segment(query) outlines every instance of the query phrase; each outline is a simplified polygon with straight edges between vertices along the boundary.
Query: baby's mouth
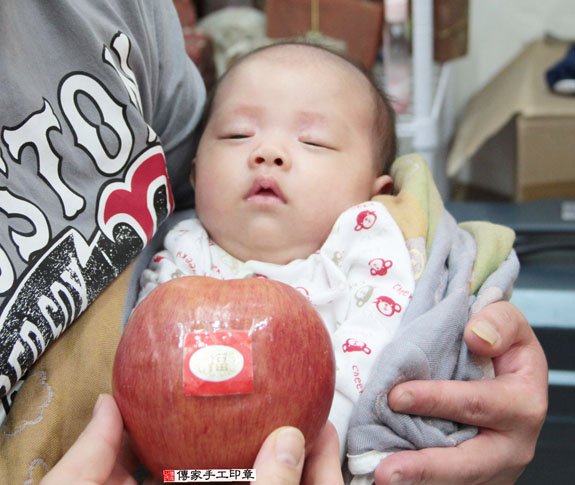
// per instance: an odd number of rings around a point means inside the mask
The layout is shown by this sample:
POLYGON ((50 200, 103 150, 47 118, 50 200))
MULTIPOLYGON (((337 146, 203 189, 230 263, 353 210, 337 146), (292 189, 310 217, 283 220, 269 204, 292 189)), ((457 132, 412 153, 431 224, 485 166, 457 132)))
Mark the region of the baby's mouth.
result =
POLYGON ((285 205, 286 201, 278 184, 273 177, 258 176, 254 181, 250 189, 246 195, 245 200, 249 201, 269 203, 281 203, 285 205))

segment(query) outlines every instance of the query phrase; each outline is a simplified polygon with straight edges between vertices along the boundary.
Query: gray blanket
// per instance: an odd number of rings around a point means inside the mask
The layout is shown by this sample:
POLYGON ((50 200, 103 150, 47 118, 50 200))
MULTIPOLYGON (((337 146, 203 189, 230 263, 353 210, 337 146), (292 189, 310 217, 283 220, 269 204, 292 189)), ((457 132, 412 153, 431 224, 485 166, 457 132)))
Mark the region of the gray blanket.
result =
POLYGON ((380 461, 390 453, 401 450, 413 450, 430 447, 454 446, 478 433, 475 427, 441 419, 414 416, 393 412, 388 405, 387 395, 396 384, 410 380, 424 379, 472 380, 486 377, 485 368, 476 356, 471 355, 463 340, 463 331, 470 316, 489 303, 509 297, 519 270, 519 262, 514 252, 486 279, 476 295, 469 291, 477 252, 476 240, 470 233, 460 228, 450 214, 444 210, 440 218, 422 277, 418 281, 412 300, 405 314, 400 328, 395 338, 381 353, 353 415, 348 436, 348 468, 355 477, 352 483, 372 483, 372 472, 380 461))

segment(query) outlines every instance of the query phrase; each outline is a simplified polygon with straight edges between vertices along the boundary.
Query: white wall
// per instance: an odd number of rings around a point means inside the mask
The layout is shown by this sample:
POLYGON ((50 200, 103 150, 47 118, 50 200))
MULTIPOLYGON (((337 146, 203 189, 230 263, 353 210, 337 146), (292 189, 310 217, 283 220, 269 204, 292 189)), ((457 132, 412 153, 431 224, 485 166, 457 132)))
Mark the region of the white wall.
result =
POLYGON ((468 53, 466 57, 453 61, 453 74, 452 97, 453 107, 456 118, 460 116, 465 105, 471 95, 486 84, 497 72, 516 56, 527 43, 549 32, 557 36, 575 40, 575 0, 470 0, 470 33, 468 53))

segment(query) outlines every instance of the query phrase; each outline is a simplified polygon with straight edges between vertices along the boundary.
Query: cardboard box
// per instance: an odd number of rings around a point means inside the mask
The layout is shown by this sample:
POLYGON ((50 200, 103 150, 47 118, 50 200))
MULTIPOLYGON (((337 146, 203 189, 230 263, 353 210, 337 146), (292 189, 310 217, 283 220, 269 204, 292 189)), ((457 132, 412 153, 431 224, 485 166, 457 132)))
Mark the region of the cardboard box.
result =
POLYGON ((569 44, 551 40, 538 40, 530 44, 483 89, 474 96, 468 105, 456 134, 447 162, 447 174, 460 183, 496 193, 517 202, 549 198, 575 198, 575 97, 567 97, 554 94, 549 90, 544 77, 546 70, 565 57, 569 44))
POLYGON ((434 0, 433 4, 434 24, 434 60, 441 63, 449 61, 467 54, 468 47, 469 27, 469 0, 434 0))
POLYGON ((267 30, 267 36, 273 39, 301 37, 311 31, 315 20, 319 25, 319 31, 325 36, 342 41, 346 44, 348 56, 370 69, 374 63, 381 44, 383 20, 383 3, 352 0, 318 0, 318 12, 312 13, 312 0, 266 0, 267 30))

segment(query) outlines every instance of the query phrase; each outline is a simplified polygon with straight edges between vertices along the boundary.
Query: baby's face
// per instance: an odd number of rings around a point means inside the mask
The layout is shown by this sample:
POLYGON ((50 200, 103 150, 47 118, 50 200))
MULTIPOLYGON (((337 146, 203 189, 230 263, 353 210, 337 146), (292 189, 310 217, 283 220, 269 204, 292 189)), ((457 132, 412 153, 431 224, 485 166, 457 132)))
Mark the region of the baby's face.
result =
POLYGON ((369 199, 391 180, 386 176, 378 176, 374 159, 373 139, 374 105, 368 82, 362 74, 339 58, 310 47, 300 46, 283 46, 266 50, 236 66, 223 81, 214 100, 212 113, 199 145, 195 166, 196 207, 198 214, 214 241, 238 259, 244 260, 254 259, 281 264, 310 255, 321 247, 339 214, 349 207, 369 199))

